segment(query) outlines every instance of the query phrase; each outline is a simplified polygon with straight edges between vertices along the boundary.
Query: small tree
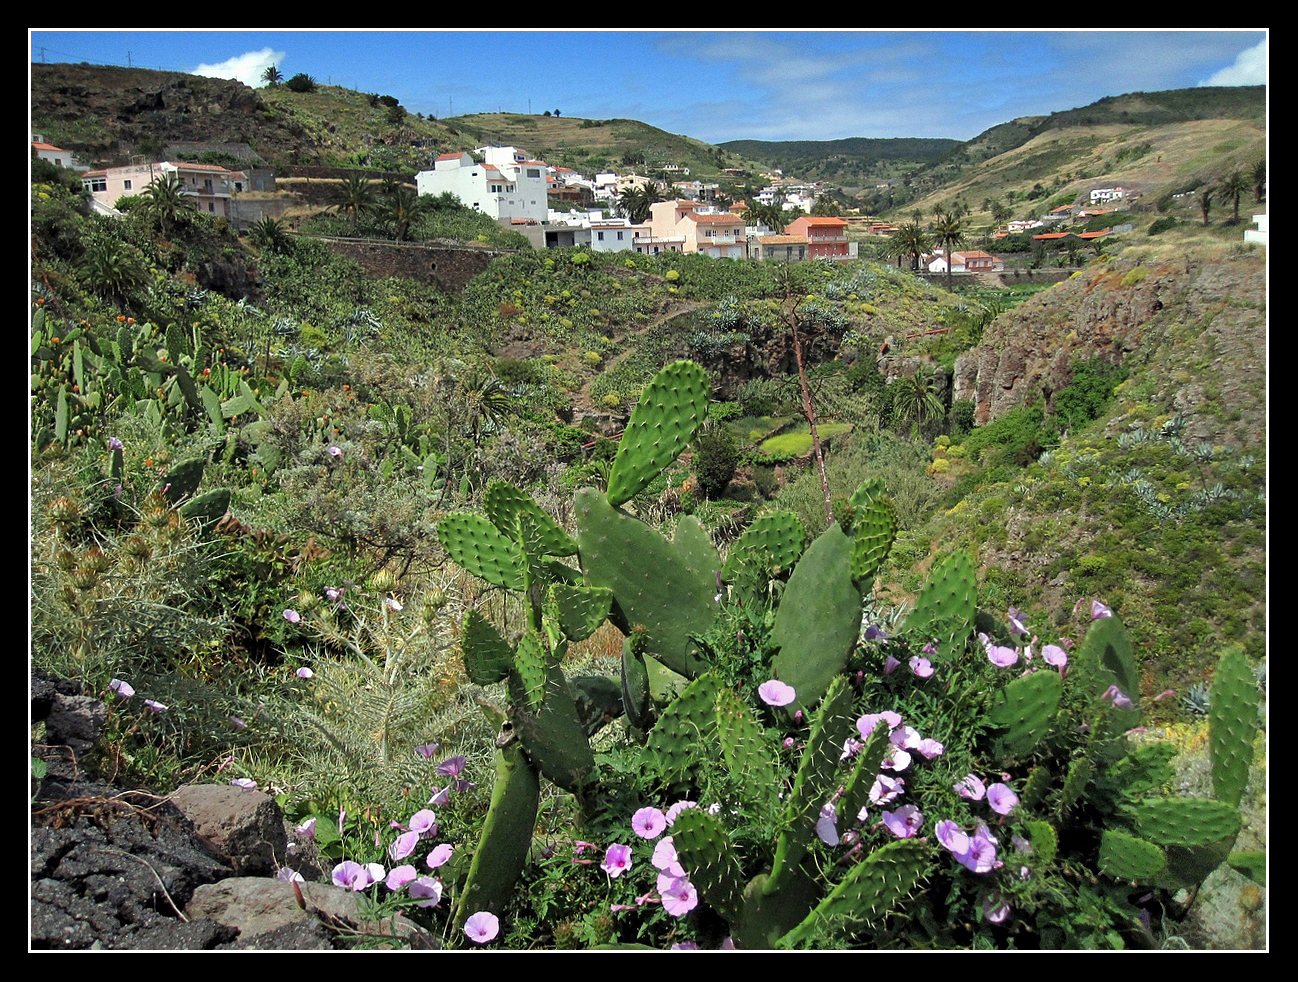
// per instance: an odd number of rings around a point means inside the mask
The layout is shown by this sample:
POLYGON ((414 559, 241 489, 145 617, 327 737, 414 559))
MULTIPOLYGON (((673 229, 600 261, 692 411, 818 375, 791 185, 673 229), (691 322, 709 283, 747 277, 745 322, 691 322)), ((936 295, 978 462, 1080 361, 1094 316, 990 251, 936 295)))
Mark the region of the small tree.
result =
POLYGON ((273 87, 279 85, 283 80, 282 73, 278 70, 276 65, 272 64, 262 72, 261 79, 273 87))
POLYGON ((298 73, 285 83, 288 88, 292 91, 300 93, 307 93, 315 91, 317 84, 316 80, 311 76, 305 73, 298 73))
POLYGON ((716 425, 705 428, 698 439, 695 468, 700 488, 708 499, 720 498, 733 477, 738 463, 738 455, 733 436, 725 426, 716 425))

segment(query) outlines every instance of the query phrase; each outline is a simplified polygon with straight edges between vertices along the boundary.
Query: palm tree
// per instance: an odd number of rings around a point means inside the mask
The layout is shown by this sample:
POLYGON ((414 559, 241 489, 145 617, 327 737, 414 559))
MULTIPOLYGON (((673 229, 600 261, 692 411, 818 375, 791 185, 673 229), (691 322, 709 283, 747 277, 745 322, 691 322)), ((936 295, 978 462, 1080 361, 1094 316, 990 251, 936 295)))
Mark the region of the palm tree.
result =
POLYGON ((1239 170, 1236 170, 1226 177, 1218 187, 1218 192, 1226 199, 1233 200, 1233 223, 1238 224, 1239 220, 1239 210, 1240 198, 1249 188, 1249 182, 1239 170))
POLYGON ((249 238, 262 249, 274 253, 280 253, 286 251, 290 240, 288 230, 283 221, 267 217, 252 225, 249 231, 249 238))
POLYGON ((938 220, 933 230, 933 240, 944 248, 947 268, 947 291, 952 289, 953 250, 962 245, 966 239, 965 231, 961 220, 952 214, 943 214, 938 216, 938 220))
POLYGON ((1199 201, 1205 227, 1209 226, 1209 215, 1212 203, 1214 193, 1214 189, 1210 187, 1205 187, 1200 190, 1199 201))
POLYGON ((893 395, 894 418, 899 422, 910 422, 918 424, 941 415, 944 408, 937 393, 936 379, 932 376, 926 377, 920 370, 911 375, 898 380, 895 384, 897 388, 893 395))
POLYGON ((407 236, 411 227, 424 217, 431 203, 429 198, 419 195, 415 189, 403 184, 386 201, 387 218, 394 224, 396 234, 395 238, 397 242, 403 241, 407 236))
POLYGON ((1266 198, 1266 182, 1267 172, 1265 159, 1263 158, 1254 164, 1251 174, 1256 202, 1261 203, 1265 202, 1266 198))
POLYGON ((358 232, 359 217, 374 207, 376 200, 374 188, 370 182, 360 175, 352 175, 344 180, 342 184, 335 188, 332 195, 333 207, 339 214, 350 214, 352 218, 351 233, 354 237, 358 232))
POLYGON ((896 237, 899 249, 912 257, 912 271, 918 271, 921 257, 931 246, 931 242, 927 234, 918 223, 913 222, 902 226, 896 237))
POLYGON ((143 191, 142 196, 148 200, 147 211, 158 220, 163 236, 169 235, 172 223, 179 219, 183 213, 195 210, 192 198, 185 193, 183 182, 175 172, 168 172, 154 179, 143 191))
POLYGON ((283 79, 282 74, 273 63, 262 72, 261 79, 266 82, 272 87, 278 85, 283 79))

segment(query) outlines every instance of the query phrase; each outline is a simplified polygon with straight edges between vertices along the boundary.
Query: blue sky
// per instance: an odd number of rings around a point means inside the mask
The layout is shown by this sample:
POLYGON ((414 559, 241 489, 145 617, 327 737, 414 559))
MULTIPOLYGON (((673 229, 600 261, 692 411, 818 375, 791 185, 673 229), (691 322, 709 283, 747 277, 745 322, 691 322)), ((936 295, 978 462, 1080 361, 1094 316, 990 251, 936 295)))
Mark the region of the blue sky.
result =
POLYGON ((265 67, 275 63, 286 78, 302 71, 323 82, 397 97, 408 110, 438 117, 499 110, 521 113, 560 109, 565 116, 635 118, 668 131, 716 143, 734 139, 819 140, 852 137, 941 137, 965 140, 1000 122, 1083 106, 1107 95, 1206 85, 1265 84, 1267 76, 1266 29, 1096 32, 966 31, 673 32, 223 31, 69 31, 34 29, 30 32, 31 60, 123 65, 235 78, 256 86, 265 67))

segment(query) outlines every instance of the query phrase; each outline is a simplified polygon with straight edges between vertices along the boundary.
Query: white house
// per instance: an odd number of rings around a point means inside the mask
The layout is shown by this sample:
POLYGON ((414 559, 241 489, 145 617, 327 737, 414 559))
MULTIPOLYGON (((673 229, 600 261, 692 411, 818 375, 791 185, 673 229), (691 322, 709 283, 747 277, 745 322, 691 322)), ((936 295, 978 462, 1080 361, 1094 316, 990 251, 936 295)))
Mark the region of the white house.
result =
POLYGON ((1254 214, 1252 218, 1253 223, 1257 225, 1257 229, 1246 229, 1244 232, 1244 240, 1247 242, 1256 242, 1264 246, 1267 245, 1267 214, 1254 214))
POLYGON ((59 166, 83 172, 89 170, 89 167, 81 163, 72 152, 52 145, 45 141, 41 134, 32 134, 32 149, 38 157, 59 166))
POLYGON ((444 154, 437 158, 433 170, 420 172, 415 176, 418 194, 439 195, 449 191, 467 207, 483 212, 499 222, 544 222, 547 214, 547 164, 527 159, 522 151, 509 148, 485 148, 484 162, 480 163, 466 152, 444 154))

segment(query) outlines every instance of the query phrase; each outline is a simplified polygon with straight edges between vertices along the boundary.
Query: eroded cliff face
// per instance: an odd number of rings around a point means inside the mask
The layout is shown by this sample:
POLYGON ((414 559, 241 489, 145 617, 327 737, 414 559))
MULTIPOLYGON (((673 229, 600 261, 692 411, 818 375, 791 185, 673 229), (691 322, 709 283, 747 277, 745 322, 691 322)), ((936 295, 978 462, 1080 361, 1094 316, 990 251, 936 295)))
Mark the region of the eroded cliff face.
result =
POLYGON ((988 327, 980 345, 959 357, 955 365, 954 398, 974 401, 979 425, 1022 405, 1042 405, 1052 413, 1054 396, 1070 382, 1073 362, 1097 357, 1135 370, 1144 367, 1145 402, 1186 415, 1188 437, 1229 445, 1261 442, 1265 420, 1266 344, 1266 272, 1263 258, 1251 254, 1221 261, 1119 262, 1083 272, 1002 315, 988 327))

